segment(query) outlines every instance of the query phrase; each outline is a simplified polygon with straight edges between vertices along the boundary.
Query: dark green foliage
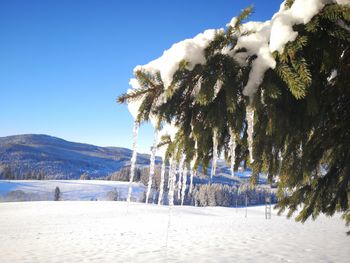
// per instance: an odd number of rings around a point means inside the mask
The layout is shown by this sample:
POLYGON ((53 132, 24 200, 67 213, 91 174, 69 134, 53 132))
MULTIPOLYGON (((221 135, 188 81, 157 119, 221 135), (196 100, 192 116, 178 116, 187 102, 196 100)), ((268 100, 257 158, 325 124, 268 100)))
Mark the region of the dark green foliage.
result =
MULTIPOLYGON (((349 45, 350 35, 349 29, 350 8, 335 4, 328 4, 308 23, 293 26, 299 34, 295 41, 287 43, 282 54, 275 52, 276 68, 267 70, 257 92, 250 98, 243 96, 243 89, 247 83, 252 63, 257 55, 248 56, 244 66, 238 64, 232 57, 221 53, 222 47, 238 53, 246 54, 245 48, 234 50, 239 36, 251 32, 240 32, 240 23, 252 9, 245 10, 239 18, 236 25, 223 32, 219 31, 212 42, 204 51, 206 64, 195 65, 191 71, 186 66, 189 62, 183 61, 174 75, 171 87, 164 87, 158 77, 146 74, 136 76, 143 88, 130 95, 130 100, 144 96, 145 100, 140 108, 139 121, 148 120, 150 112, 158 117, 160 122, 164 121, 176 125, 179 129, 174 139, 164 138, 163 144, 168 145, 166 159, 174 158, 178 161, 182 153, 186 154, 187 165, 197 155, 195 168, 202 164, 204 173, 213 155, 213 138, 214 130, 218 130, 218 149, 228 160, 230 155, 229 142, 231 129, 236 136, 236 167, 241 164, 250 166, 253 170, 252 183, 256 183, 260 172, 268 173, 270 183, 278 177, 279 201, 277 206, 281 212, 287 208, 289 216, 301 206, 301 212, 296 219, 303 222, 309 217, 316 218, 319 213, 331 215, 338 211, 344 213, 344 219, 350 224, 350 53, 349 45), (254 163, 249 163, 247 136, 246 110, 248 106, 255 109, 253 148, 254 163), (167 97, 166 103, 160 99, 163 91, 167 97)), ((291 7, 294 1, 285 1, 286 8, 291 7)), ((129 98, 124 96, 119 102, 129 98)))
POLYGON ((277 67, 275 71, 267 71, 262 88, 268 87, 264 94, 265 103, 263 106, 259 99, 255 100, 258 118, 255 134, 255 154, 264 158, 257 158, 254 166, 262 166, 273 177, 279 175, 279 196, 280 200, 277 206, 281 212, 287 209, 290 217, 300 204, 303 208, 296 219, 303 222, 311 216, 314 220, 320 212, 332 216, 337 210, 345 213, 344 217, 349 223, 349 212, 350 172, 349 168, 350 160, 350 116, 349 48, 349 34, 339 26, 338 20, 350 25, 343 17, 344 8, 336 5, 328 5, 305 26, 298 26, 299 36, 296 41, 287 45, 282 55, 276 54, 277 67), (278 86, 280 91, 277 97, 269 92, 278 86), (338 72, 334 78, 330 79, 332 72, 338 72), (279 151, 283 159, 279 160, 278 155, 279 151), (339 32, 337 36, 332 33, 339 32))

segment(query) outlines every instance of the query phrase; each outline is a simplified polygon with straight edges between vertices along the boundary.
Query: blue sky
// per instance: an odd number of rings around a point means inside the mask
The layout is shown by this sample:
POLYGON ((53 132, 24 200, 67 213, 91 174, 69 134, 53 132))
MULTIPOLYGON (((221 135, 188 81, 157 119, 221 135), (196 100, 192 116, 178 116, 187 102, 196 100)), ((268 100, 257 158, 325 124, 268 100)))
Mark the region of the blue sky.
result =
MULTIPOLYGON (((68 140, 104 146, 117 146, 131 148, 132 128, 133 120, 125 105, 118 105, 115 101, 117 96, 129 88, 128 83, 135 65, 144 64, 158 57, 174 43, 193 36, 209 28, 221 28, 244 8, 253 4, 256 10, 249 20, 263 21, 271 18, 272 14, 279 9, 280 1, 250 0, 252 1, 224 0, 207 1, 199 0, 179 0, 175 1, 157 0, 120 1, 92 0, 27 0, 0 0, 0 136, 30 133, 47 134, 68 140)), ((152 142, 152 130, 149 125, 143 125, 140 131, 139 148, 141 152, 147 152, 152 142)))

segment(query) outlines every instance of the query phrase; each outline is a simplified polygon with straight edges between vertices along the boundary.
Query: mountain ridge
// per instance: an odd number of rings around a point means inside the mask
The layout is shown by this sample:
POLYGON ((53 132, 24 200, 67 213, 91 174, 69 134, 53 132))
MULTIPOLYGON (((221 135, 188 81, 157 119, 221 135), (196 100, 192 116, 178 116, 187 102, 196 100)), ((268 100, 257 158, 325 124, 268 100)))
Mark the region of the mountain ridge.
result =
MULTIPOLYGON (((6 168, 16 175, 14 179, 29 179, 38 178, 38 174, 43 174, 43 178, 48 179, 79 179, 82 174, 88 174, 91 179, 106 179, 113 173, 119 171, 124 168, 130 167, 130 161, 133 151, 127 148, 111 146, 105 147, 82 143, 68 141, 60 138, 44 134, 24 134, 22 135, 13 135, 4 137, 0 137, 0 179, 5 177, 6 168), (28 172, 36 174, 35 176, 28 176, 28 172)), ((249 171, 237 172, 235 178, 231 178, 230 169, 224 160, 219 159, 217 165, 216 174, 213 179, 213 182, 226 183, 231 184, 239 178, 245 178, 249 175, 249 171)), ((149 166, 150 160, 150 154, 138 153, 136 165, 140 168, 149 166)), ((156 164, 161 164, 161 158, 156 156, 156 164)), ((210 172, 210 164, 207 171, 210 172)), ((206 181, 210 179, 202 178, 206 181)))
MULTIPOLYGON (((131 150, 126 148, 109 146, 105 147, 82 143, 72 142, 56 137, 44 134, 24 134, 22 135, 13 135, 4 137, 0 137, 0 173, 6 167, 10 167, 13 172, 21 175, 31 172, 45 172, 45 178, 52 179, 75 179, 79 178, 81 174, 86 173, 95 178, 105 177, 125 167, 130 166, 131 150)), ((149 165, 149 155, 138 153, 137 165, 149 165)), ((159 157, 156 162, 160 162, 159 157)))

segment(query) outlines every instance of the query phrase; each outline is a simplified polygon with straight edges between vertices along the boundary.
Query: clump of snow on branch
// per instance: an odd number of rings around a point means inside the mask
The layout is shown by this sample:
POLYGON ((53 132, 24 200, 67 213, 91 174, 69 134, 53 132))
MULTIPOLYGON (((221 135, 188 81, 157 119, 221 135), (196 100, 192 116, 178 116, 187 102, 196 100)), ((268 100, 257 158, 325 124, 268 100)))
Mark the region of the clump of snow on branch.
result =
MULTIPOLYGON (((252 96, 256 91, 258 87, 261 83, 263 79, 264 73, 270 68, 275 68, 276 63, 269 48, 269 39, 270 33, 271 23, 272 22, 268 21, 263 23, 251 22, 246 23, 242 26, 242 30, 248 32, 255 32, 250 34, 239 37, 237 44, 235 49, 244 48, 247 50, 247 55, 250 56, 256 55, 257 57, 252 63, 252 67, 250 72, 248 81, 242 93, 247 96, 252 96)), ((236 59, 237 61, 242 60, 240 53, 236 59)))
MULTIPOLYGON (((244 64, 249 56, 256 55, 257 57, 253 62, 248 81, 243 92, 245 96, 253 96, 263 79, 264 74, 269 68, 273 69, 276 63, 271 53, 276 51, 282 54, 285 44, 296 39, 298 33, 292 29, 294 25, 308 23, 313 17, 319 13, 326 4, 336 3, 343 5, 350 5, 350 0, 296 0, 288 10, 282 2, 279 12, 275 13, 271 20, 264 22, 247 22, 242 25, 238 34, 238 41, 236 47, 232 50, 228 47, 223 48, 222 53, 233 56, 240 64, 244 64), (244 48, 248 51, 236 53, 239 48, 244 48)), ((168 50, 164 51, 163 55, 145 65, 135 67, 134 71, 143 70, 152 73, 159 71, 166 90, 170 86, 174 74, 178 68, 180 62, 184 60, 189 63, 187 66, 190 71, 197 64, 205 64, 206 60, 204 54, 204 50, 215 37, 216 32, 222 32, 224 29, 209 29, 191 39, 187 39, 174 44, 168 50)), ((133 78, 129 83, 134 89, 140 86, 133 78)), ((234 26, 238 19, 234 17, 227 26, 234 26)), ((196 89, 201 87, 201 80, 198 80, 196 89)))
POLYGON ((146 70, 150 72, 155 72, 159 71, 164 84, 165 88, 169 87, 172 81, 174 74, 178 68, 180 62, 184 60, 189 62, 188 69, 192 69, 197 64, 205 64, 206 60, 204 54, 204 50, 213 39, 217 30, 209 29, 191 39, 187 39, 177 43, 173 44, 171 48, 165 51, 161 57, 152 61, 145 65, 135 67, 134 71, 141 70, 146 70))
MULTIPOLYGON (((245 63, 247 56, 256 55, 257 57, 253 62, 248 81, 243 91, 244 95, 249 96, 254 95, 262 81, 264 74, 269 68, 274 69, 276 64, 274 59, 272 53, 276 51, 282 53, 286 44, 291 41, 295 40, 298 34, 293 28, 294 25, 308 23, 313 17, 319 13, 326 4, 336 3, 346 5, 350 5, 350 0, 295 0, 291 8, 287 9, 283 2, 279 11, 275 13, 271 20, 264 22, 249 22, 242 25, 241 30, 242 33, 250 32, 250 34, 243 34, 238 37, 238 43, 234 50, 224 49, 223 53, 230 54, 241 64, 245 63), (238 48, 244 48, 248 51, 245 53, 234 53, 238 48)), ((234 26, 237 20, 234 17, 228 25, 234 26)))
POLYGON ((309 22, 327 3, 331 3, 333 1, 325 0, 295 0, 291 8, 287 9, 282 5, 280 10, 272 18, 271 23, 270 46, 270 51, 272 52, 277 51, 281 54, 286 43, 295 40, 298 34, 297 32, 293 30, 293 26, 297 24, 305 24, 309 22))

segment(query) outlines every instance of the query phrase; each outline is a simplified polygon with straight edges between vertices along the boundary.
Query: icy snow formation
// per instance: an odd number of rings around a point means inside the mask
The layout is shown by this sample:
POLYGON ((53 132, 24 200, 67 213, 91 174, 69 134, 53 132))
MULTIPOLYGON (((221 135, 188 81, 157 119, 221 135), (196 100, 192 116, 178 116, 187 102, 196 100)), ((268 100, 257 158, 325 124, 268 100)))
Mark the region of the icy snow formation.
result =
POLYGON ((175 187, 176 175, 176 171, 177 165, 176 160, 175 160, 172 158, 171 157, 169 163, 170 163, 169 180, 168 178, 169 183, 169 189, 168 193, 169 205, 172 206, 174 205, 174 195, 175 187))
POLYGON ((157 146, 158 133, 156 129, 154 137, 155 136, 153 145, 151 149, 150 163, 150 167, 148 184, 146 196, 146 203, 148 203, 149 197, 151 191, 153 180, 155 169, 155 161, 157 146))
POLYGON ((252 163, 254 162, 253 153, 253 142, 254 124, 254 111, 251 107, 247 107, 246 112, 246 118, 248 126, 247 130, 248 138, 247 137, 248 143, 248 147, 249 151, 250 161, 252 163))
POLYGON ((135 173, 137 154, 137 145, 139 126, 139 122, 135 121, 134 123, 133 134, 133 151, 131 160, 130 177, 128 192, 127 201, 130 202, 131 200, 132 192, 132 188, 133 178, 135 173))
POLYGON ((230 144, 231 160, 230 168, 231 172, 231 175, 233 178, 234 174, 235 159, 235 155, 236 143, 235 136, 234 132, 230 129, 230 144))
POLYGON ((177 192, 178 196, 179 201, 181 197, 182 182, 182 178, 184 169, 185 155, 183 154, 180 161, 179 165, 178 178, 178 190, 177 192))
POLYGON ((216 171, 217 161, 219 157, 218 150, 218 133, 217 129, 214 129, 213 138, 213 151, 212 164, 211 171, 210 180, 212 180, 212 177, 215 175, 216 171))
POLYGON ((181 205, 183 205, 184 201, 185 194, 186 192, 187 180, 187 176, 188 170, 186 164, 183 169, 182 181, 181 198, 181 205))
POLYGON ((197 160, 198 155, 197 151, 198 147, 198 144, 196 140, 195 142, 195 150, 196 150, 194 158, 191 160, 190 165, 190 179, 189 194, 191 194, 193 189, 192 190, 193 186, 193 177, 196 176, 196 171, 194 167, 197 160))
POLYGON ((161 205, 163 201, 164 186, 165 178, 166 162, 163 157, 163 159, 161 169, 161 173, 160 188, 158 201, 158 205, 161 205))
POLYGON ((189 194, 191 194, 193 189, 193 177, 196 176, 196 170, 193 169, 195 168, 191 168, 190 173, 190 183, 189 190, 189 194))

